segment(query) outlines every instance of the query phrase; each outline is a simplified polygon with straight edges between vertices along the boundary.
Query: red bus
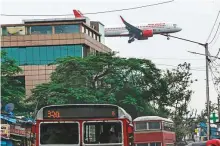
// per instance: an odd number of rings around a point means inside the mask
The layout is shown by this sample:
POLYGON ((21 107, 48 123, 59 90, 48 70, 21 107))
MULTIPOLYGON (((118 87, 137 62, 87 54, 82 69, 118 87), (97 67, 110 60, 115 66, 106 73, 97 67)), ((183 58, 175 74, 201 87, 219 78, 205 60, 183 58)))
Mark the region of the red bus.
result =
POLYGON ((173 121, 168 119, 156 116, 144 116, 134 119, 134 128, 135 126, 134 135, 134 142, 135 146, 174 146, 174 145, 176 141, 176 136, 174 131, 173 133, 173 121))
POLYGON ((54 105, 46 106, 40 109, 37 114, 36 123, 34 130, 36 135, 36 146, 85 146, 101 146, 105 145, 112 146, 110 145, 119 146, 129 146, 133 144, 132 140, 133 128, 131 116, 122 108, 118 106, 109 104, 67 104, 65 105, 54 105))

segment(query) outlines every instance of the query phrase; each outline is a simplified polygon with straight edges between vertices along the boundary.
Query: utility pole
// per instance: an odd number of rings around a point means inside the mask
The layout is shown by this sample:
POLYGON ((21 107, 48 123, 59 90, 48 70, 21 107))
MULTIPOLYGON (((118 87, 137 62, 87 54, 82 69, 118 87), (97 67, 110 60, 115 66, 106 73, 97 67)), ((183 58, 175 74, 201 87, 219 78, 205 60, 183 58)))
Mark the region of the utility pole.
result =
POLYGON ((218 124, 218 132, 220 128, 220 96, 219 94, 217 99, 218 101, 218 115, 219 119, 218 124))
POLYGON ((206 118, 208 118, 207 133, 207 138, 209 141, 210 137, 210 109, 209 94, 209 72, 208 68, 209 62, 208 54, 209 56, 208 49, 208 43, 207 43, 204 45, 205 49, 205 54, 206 68, 206 93, 207 107, 207 113, 208 117, 206 118))
POLYGON ((208 119, 207 124, 207 140, 210 140, 210 108, 209 93, 209 72, 208 68, 209 62, 208 44, 209 43, 202 43, 194 41, 191 40, 178 37, 169 35, 167 34, 160 34, 169 38, 170 37, 185 41, 197 44, 203 46, 205 49, 205 58, 206 64, 205 62, 206 66, 206 94, 207 110, 207 115, 208 116, 207 119, 208 117, 207 121, 208 119))

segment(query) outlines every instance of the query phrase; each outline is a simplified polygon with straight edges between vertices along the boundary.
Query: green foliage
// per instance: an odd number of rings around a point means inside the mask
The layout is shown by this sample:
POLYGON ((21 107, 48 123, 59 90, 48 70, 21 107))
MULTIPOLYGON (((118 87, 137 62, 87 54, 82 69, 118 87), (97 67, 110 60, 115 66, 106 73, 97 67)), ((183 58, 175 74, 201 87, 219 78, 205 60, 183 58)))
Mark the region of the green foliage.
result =
POLYGON ((58 60, 58 65, 55 72, 52 74, 50 83, 40 85, 36 88, 33 91, 32 101, 35 100, 35 102, 39 101, 39 107, 41 107, 49 104, 72 103, 107 103, 116 104, 124 107, 135 114, 144 110, 145 103, 153 99, 158 93, 154 90, 159 88, 161 80, 160 70, 156 68, 154 64, 147 60, 131 58, 128 59, 124 58, 115 57, 114 54, 101 54, 98 56, 90 56, 85 58, 81 58, 69 57, 58 60))
MULTIPOLYGON (((207 103, 205 106, 205 110, 204 108, 199 115, 197 117, 197 123, 203 122, 207 122, 207 116, 208 118, 207 109, 207 103)), ((210 115, 212 113, 218 113, 218 107, 217 103, 212 103, 210 100, 210 109, 209 107, 210 111, 210 115)))
POLYGON ((172 71, 167 70, 164 75, 164 78, 167 84, 168 88, 168 92, 169 92, 165 98, 166 102, 161 102, 160 104, 171 109, 170 111, 170 115, 174 122, 177 141, 180 141, 185 138, 186 135, 190 135, 192 132, 192 125, 195 120, 196 113, 193 111, 189 111, 188 109, 188 105, 191 99, 191 95, 193 94, 193 91, 189 88, 192 83, 197 80, 192 80, 191 77, 190 68, 190 64, 185 63, 183 64, 178 65, 177 69, 173 69, 172 71))
MULTIPOLYGON (((158 115, 163 117, 167 117, 174 113, 169 109, 175 107, 173 103, 185 100, 189 101, 192 92, 186 88, 190 85, 188 82, 191 74, 188 72, 190 69, 188 64, 180 65, 178 69, 171 71, 167 71, 163 74, 150 60, 131 58, 120 58, 111 53, 109 54, 100 54, 97 56, 89 56, 85 58, 68 57, 58 60, 56 71, 52 73, 51 82, 37 86, 36 88, 32 90, 32 96, 30 99, 34 104, 38 103, 38 109, 43 106, 52 104, 71 103, 105 103, 116 104, 123 107, 127 112, 131 114, 133 118, 144 115, 158 115)), ((182 106, 178 104, 178 108, 183 107, 182 106)))
POLYGON ((1 92, 1 101, 2 107, 6 105, 8 103, 13 103, 15 104, 15 108, 14 112, 17 113, 24 112, 26 109, 22 100, 24 99, 25 95, 25 91, 24 87, 20 86, 22 85, 20 81, 13 76, 19 73, 23 71, 22 70, 19 66, 16 65, 16 61, 12 59, 8 58, 6 52, 2 51, 1 52, 1 92))

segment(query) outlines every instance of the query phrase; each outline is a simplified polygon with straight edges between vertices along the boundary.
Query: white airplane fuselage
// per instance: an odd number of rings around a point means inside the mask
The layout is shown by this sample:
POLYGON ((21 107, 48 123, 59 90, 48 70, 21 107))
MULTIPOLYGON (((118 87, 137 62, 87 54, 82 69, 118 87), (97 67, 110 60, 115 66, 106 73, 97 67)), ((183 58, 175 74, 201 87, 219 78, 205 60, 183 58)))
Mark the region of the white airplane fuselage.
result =
MULTIPOLYGON (((152 30, 153 32, 153 34, 166 34, 178 32, 182 30, 182 29, 175 24, 158 23, 154 24, 150 24, 141 26, 134 26, 138 28, 139 28, 139 29, 144 31, 145 30, 152 30)), ((112 28, 105 28, 105 37, 128 37, 130 35, 128 29, 127 31, 126 27, 116 27, 112 28)), ((145 39, 144 36, 143 38, 139 38, 141 39, 145 39)), ((147 37, 146 38, 147 40, 147 37)))

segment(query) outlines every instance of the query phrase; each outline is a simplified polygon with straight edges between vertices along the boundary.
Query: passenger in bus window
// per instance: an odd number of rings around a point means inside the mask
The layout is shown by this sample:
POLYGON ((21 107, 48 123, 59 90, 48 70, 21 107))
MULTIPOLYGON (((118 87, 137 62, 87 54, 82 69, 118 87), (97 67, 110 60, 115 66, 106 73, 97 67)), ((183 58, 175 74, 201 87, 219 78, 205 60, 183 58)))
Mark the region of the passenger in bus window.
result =
POLYGON ((119 141, 117 136, 116 135, 114 128, 112 127, 110 130, 110 141, 108 142, 113 143, 118 143, 118 141, 119 141))
POLYGON ((109 143, 110 137, 111 135, 110 131, 111 127, 111 125, 106 124, 104 125, 103 126, 103 134, 102 132, 99 138, 100 142, 101 143, 109 143))

